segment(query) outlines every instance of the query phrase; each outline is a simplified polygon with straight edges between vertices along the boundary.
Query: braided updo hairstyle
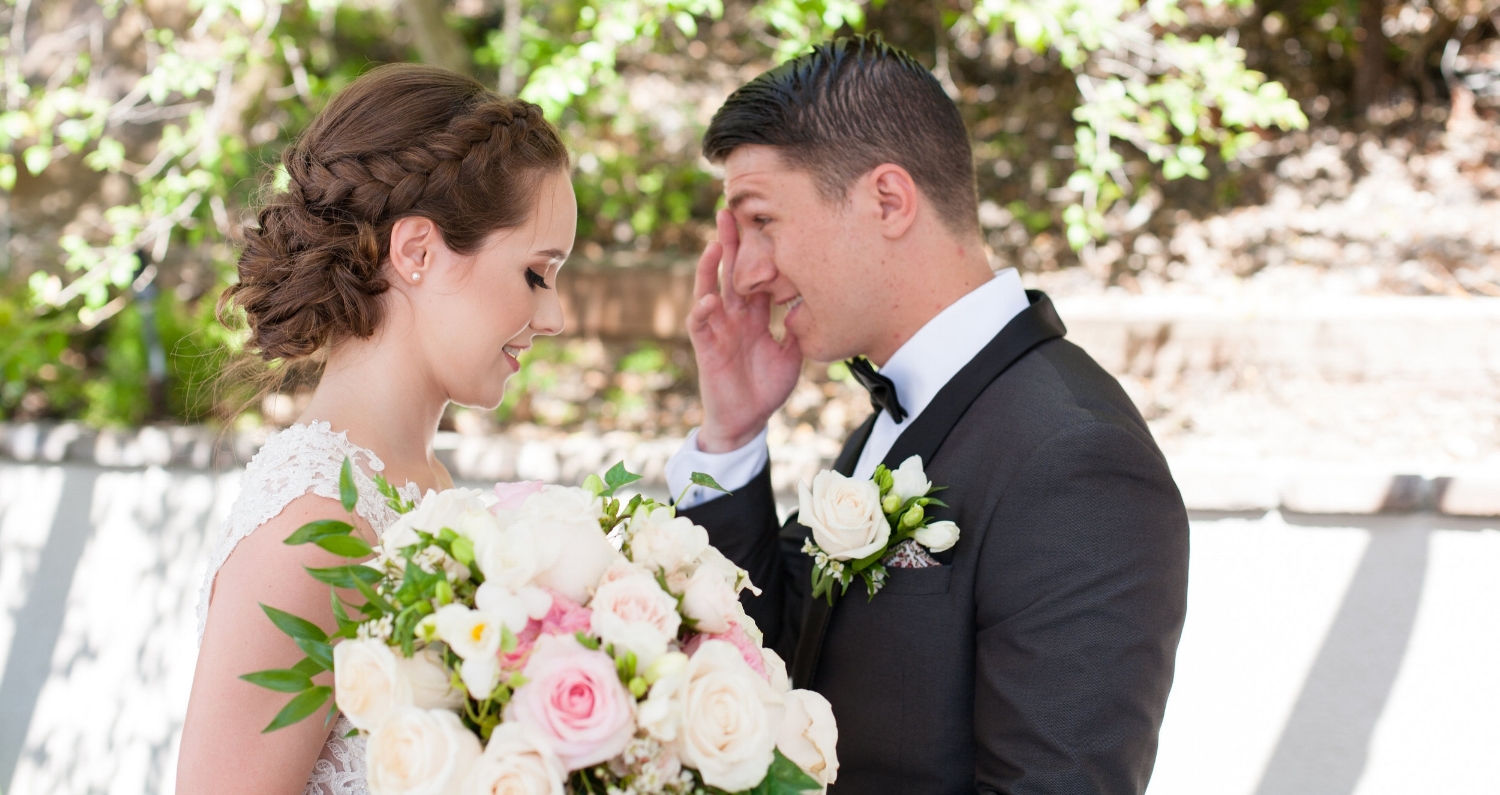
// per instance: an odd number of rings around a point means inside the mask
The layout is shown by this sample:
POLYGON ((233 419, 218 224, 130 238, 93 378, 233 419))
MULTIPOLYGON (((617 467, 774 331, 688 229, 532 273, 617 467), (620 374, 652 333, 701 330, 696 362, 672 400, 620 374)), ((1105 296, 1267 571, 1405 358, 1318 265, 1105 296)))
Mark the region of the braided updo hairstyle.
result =
POLYGON ((238 265, 239 283, 227 288, 220 302, 221 318, 230 304, 244 311, 251 335, 247 347, 265 360, 298 361, 348 337, 369 338, 381 323, 383 308, 380 296, 390 287, 384 271, 393 224, 402 217, 423 216, 437 225, 448 248, 461 255, 475 252, 491 232, 525 224, 543 176, 567 168, 568 155, 557 132, 534 104, 495 94, 473 79, 435 67, 399 63, 371 70, 338 94, 282 156, 289 184, 269 199, 258 214, 258 228, 248 229, 238 265))

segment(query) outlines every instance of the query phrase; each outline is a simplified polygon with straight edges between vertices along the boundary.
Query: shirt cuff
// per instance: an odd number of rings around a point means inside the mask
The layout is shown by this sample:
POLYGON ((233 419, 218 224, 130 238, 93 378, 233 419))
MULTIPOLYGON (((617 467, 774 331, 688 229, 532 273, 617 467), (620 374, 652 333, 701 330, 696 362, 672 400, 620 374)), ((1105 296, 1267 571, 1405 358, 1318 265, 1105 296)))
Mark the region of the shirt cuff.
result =
POLYGON ((767 441, 768 429, 764 429, 750 442, 738 449, 725 453, 708 453, 701 450, 697 443, 698 431, 695 427, 690 433, 680 449, 670 458, 665 467, 665 476, 669 490, 674 497, 686 490, 685 497, 675 505, 680 510, 693 508, 724 495, 723 493, 695 485, 690 486, 692 473, 699 472, 709 475, 723 488, 734 491, 746 486, 760 473, 769 460, 767 441))

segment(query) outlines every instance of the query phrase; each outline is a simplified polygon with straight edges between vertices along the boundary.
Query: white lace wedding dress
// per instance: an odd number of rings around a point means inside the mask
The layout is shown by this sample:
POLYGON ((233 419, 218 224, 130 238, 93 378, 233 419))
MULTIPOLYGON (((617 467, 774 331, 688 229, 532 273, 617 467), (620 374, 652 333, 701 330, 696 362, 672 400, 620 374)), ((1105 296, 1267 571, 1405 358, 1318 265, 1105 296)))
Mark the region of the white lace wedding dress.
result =
MULTIPOLYGON (((240 540, 280 513, 290 502, 308 493, 339 500, 339 477, 344 459, 352 460, 358 500, 355 510, 378 534, 397 519, 397 514, 389 508, 365 470, 380 472, 385 466, 374 453, 350 443, 344 433, 333 433, 328 423, 313 422, 305 425, 294 425, 270 437, 250 463, 242 477, 240 494, 233 506, 208 567, 198 606, 198 638, 201 643, 216 574, 240 540)), ((304 791, 304 795, 367 795, 363 737, 344 738, 353 726, 341 715, 333 728, 304 791)), ((416 502, 422 495, 416 484, 409 483, 399 489, 403 497, 416 502)))

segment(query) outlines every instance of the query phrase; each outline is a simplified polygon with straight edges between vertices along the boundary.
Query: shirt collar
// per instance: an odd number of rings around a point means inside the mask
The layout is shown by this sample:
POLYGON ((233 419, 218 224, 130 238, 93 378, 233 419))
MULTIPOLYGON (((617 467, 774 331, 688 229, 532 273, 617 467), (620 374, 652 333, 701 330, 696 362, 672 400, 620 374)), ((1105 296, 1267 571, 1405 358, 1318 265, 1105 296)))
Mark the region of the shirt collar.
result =
POLYGON ((1006 268, 946 308, 927 323, 892 355, 879 372, 894 383, 902 406, 908 414, 903 425, 915 419, 958 371, 971 360, 1018 314, 1030 305, 1019 276, 1015 268, 1006 268))

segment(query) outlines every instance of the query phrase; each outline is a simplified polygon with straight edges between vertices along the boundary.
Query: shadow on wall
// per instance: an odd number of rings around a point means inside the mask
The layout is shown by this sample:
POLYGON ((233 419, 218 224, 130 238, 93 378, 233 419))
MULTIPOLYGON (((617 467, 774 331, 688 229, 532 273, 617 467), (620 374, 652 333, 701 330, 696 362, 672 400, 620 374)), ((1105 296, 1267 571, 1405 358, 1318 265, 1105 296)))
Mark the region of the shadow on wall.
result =
MULTIPOLYGON (((1431 530, 1424 517, 1358 517, 1358 524, 1369 529, 1369 542, 1259 782, 1254 795, 1353 795, 1367 764, 1370 744, 1411 640, 1426 577, 1431 530)), ((1287 524, 1311 527, 1348 527, 1351 517, 1321 517, 1286 515, 1287 524)))

